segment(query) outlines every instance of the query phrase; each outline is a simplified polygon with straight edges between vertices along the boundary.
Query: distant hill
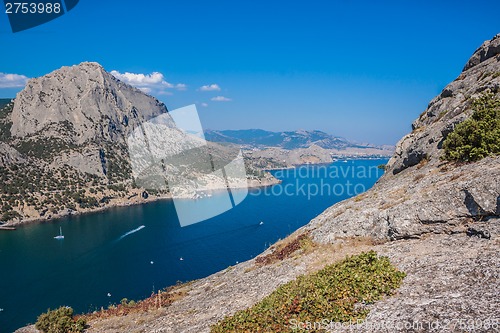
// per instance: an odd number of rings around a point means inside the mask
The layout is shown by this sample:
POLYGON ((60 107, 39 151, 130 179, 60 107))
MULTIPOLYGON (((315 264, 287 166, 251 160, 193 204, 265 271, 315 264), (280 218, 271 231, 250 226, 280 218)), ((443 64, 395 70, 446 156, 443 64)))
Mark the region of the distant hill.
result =
POLYGON ((250 129, 246 130, 205 130, 205 136, 207 140, 215 142, 230 143, 237 144, 253 148, 266 148, 273 147, 291 150, 301 148, 308 148, 315 145, 325 149, 367 148, 385 148, 367 144, 360 144, 351 142, 341 137, 334 136, 318 130, 311 131, 301 130, 293 131, 275 132, 258 129, 250 129))
POLYGON ((205 130, 205 137, 208 141, 239 146, 245 150, 244 154, 250 164, 257 168, 271 169, 287 167, 304 164, 330 163, 339 158, 388 158, 394 153, 394 146, 378 146, 370 144, 361 144, 352 142, 340 137, 334 136, 318 130, 311 131, 301 130, 293 131, 275 132, 258 129, 248 129, 246 130, 205 130))

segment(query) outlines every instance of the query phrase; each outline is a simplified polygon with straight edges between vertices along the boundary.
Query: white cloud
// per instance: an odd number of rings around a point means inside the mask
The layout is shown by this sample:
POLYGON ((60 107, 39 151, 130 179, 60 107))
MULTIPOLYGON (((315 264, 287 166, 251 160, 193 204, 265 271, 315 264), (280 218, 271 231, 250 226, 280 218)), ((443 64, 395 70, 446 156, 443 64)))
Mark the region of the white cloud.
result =
POLYGON ((20 88, 24 87, 29 79, 29 78, 23 75, 15 74, 9 74, 0 72, 0 88, 20 88))
POLYGON ((205 85, 199 88, 200 91, 220 91, 221 89, 219 85, 214 83, 215 84, 205 85))
POLYGON ((172 88, 172 85, 164 80, 164 75, 158 72, 154 72, 150 74, 139 74, 126 72, 123 74, 115 70, 112 70, 111 74, 122 81, 135 86, 157 85, 159 84, 167 86, 172 88))
POLYGON ((136 87, 146 93, 150 94, 167 95, 171 95, 171 93, 165 90, 167 89, 187 90, 187 85, 182 83, 174 84, 170 83, 166 81, 163 74, 159 72, 154 72, 150 74, 134 73, 127 72, 123 73, 114 70, 110 73, 118 79, 126 83, 136 87))
POLYGON ((208 107, 208 104, 206 103, 201 103, 201 106, 204 107, 208 107))
POLYGON ((211 98, 212 101, 221 102, 227 102, 232 100, 229 98, 227 98, 223 96, 218 96, 211 98))
POLYGON ((178 83, 180 84, 176 84, 175 87, 178 90, 183 91, 187 89, 187 85, 186 84, 178 83))
POLYGON ((142 91, 147 94, 151 93, 152 89, 147 87, 139 87, 138 89, 142 91))

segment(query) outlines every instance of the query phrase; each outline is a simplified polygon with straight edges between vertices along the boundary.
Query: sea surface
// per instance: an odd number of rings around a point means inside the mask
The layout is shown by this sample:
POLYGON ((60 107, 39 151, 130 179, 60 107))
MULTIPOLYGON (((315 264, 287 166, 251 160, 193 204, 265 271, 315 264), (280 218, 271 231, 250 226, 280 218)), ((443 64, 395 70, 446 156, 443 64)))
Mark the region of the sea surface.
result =
MULTIPOLYGON (((123 298, 138 300, 149 296, 153 292, 174 284, 204 277, 235 264, 255 257, 275 242, 303 226, 331 205, 370 188, 383 173, 376 166, 387 163, 384 159, 338 161, 328 165, 303 166, 293 169, 271 171, 283 183, 271 187, 250 189, 247 197, 241 204, 223 214, 193 225, 180 227, 172 200, 163 200, 141 205, 114 208, 104 211, 19 227, 16 231, 0 231, 0 333, 9 332, 34 321, 40 313, 64 305, 73 307, 77 313, 92 311, 119 302, 123 298), (65 237, 62 241, 54 238, 61 228, 65 237)), ((214 193, 212 197, 198 200, 217 200, 223 193, 214 193)), ((185 205, 200 206, 200 201, 192 200, 185 205)))

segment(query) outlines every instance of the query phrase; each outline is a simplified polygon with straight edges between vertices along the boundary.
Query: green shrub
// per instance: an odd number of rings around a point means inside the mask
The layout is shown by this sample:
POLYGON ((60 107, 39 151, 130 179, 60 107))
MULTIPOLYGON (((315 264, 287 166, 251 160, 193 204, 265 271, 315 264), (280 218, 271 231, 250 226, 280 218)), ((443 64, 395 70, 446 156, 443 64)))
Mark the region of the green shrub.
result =
POLYGON ((371 303, 380 299, 385 295, 391 295, 394 289, 399 287, 405 274, 392 266, 387 257, 378 257, 374 251, 349 257, 342 261, 328 266, 315 273, 301 276, 283 285, 251 308, 240 311, 211 327, 211 333, 226 332, 293 332, 292 323, 303 322, 321 322, 323 318, 337 322, 355 321, 366 317, 368 310, 355 304, 371 303))
POLYGON ((70 307, 61 307, 55 310, 49 310, 39 316, 35 325, 37 329, 45 333, 79 333, 84 331, 86 324, 85 320, 82 317, 75 321, 73 317, 73 309, 70 307))
POLYGON ((132 300, 129 301, 127 298, 123 298, 120 303, 123 307, 132 307, 136 305, 136 302, 132 300))
POLYGON ((443 147, 445 152, 444 158, 448 160, 459 161, 476 161, 490 155, 496 155, 500 153, 500 100, 496 98, 490 93, 488 93, 473 102, 474 112, 470 118, 457 125, 452 133, 448 135, 443 143, 443 147))

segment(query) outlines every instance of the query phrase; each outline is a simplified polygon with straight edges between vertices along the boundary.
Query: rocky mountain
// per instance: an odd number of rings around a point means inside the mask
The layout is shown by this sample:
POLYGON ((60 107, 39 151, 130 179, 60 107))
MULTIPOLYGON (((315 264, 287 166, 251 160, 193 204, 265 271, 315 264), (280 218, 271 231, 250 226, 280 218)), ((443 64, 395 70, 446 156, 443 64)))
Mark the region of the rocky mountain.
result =
MULTIPOLYGON (((96 63, 86 62, 75 66, 62 68, 39 78, 31 79, 13 101, 2 99, 0 107, 0 221, 12 223, 36 219, 45 219, 77 212, 100 209, 113 205, 121 205, 142 202, 152 194, 160 196, 168 195, 169 190, 166 186, 148 187, 144 184, 134 181, 149 176, 154 167, 140 169, 143 177, 135 176, 130 154, 130 137, 150 135, 151 145, 141 147, 148 152, 145 156, 151 160, 151 151, 168 147, 169 152, 176 154, 199 146, 198 139, 177 128, 163 103, 137 89, 118 80, 96 63)), ((234 150, 215 144, 203 148, 212 154, 218 164, 228 164, 236 155, 234 150)), ((276 179, 249 166, 248 170, 252 178, 250 184, 257 185, 268 182, 273 183, 276 179)), ((209 177, 195 165, 183 171, 202 180, 209 177)), ((207 186, 215 188, 219 185, 207 181, 207 186)), ((164 174, 168 168, 168 162, 162 165, 164 174)), ((135 163, 146 163, 143 157, 135 163)))
POLYGON ((205 131, 207 140, 218 142, 225 142, 243 145, 253 148, 257 148, 278 147, 288 149, 307 148, 314 144, 326 149, 333 148, 337 148, 354 147, 355 145, 340 137, 335 137, 320 131, 310 131, 300 130, 296 131, 274 132, 257 129, 251 129, 247 130, 224 130, 220 131, 210 130, 205 131))
POLYGON ((270 147, 275 148, 281 148, 289 150, 304 148, 308 148, 314 145, 326 149, 334 149, 341 150, 349 148, 374 148, 391 151, 393 147, 389 146, 378 146, 370 144, 362 144, 349 141, 343 138, 334 136, 318 130, 312 131, 301 130, 293 131, 275 132, 258 129, 250 129, 246 130, 205 130, 206 139, 215 142, 223 142, 236 144, 244 146, 248 148, 257 148, 261 149, 270 147))
MULTIPOLYGON (((443 89, 442 93, 431 101, 428 107, 413 124, 413 130, 400 141, 386 168, 386 173, 373 188, 362 194, 334 205, 291 236, 266 250, 259 258, 275 258, 275 262, 262 265, 255 259, 237 265, 206 278, 179 287, 174 300, 167 307, 151 311, 132 313, 124 317, 113 316, 91 320, 89 332, 113 332, 118 326, 122 330, 152 332, 160 329, 165 332, 209 332, 211 326, 224 318, 253 305, 283 284, 351 254, 372 249, 386 256, 407 275, 397 293, 378 302, 358 304, 360 308, 370 311, 364 323, 351 326, 352 330, 363 332, 409 331, 414 332, 494 332, 498 323, 500 267, 500 174, 499 138, 489 135, 500 129, 500 34, 482 45, 473 55, 458 78, 443 89), (462 152, 489 151, 489 157, 453 160, 446 154, 450 147, 459 147, 462 152), (301 246, 296 243, 303 236, 310 237, 314 245, 301 246), (489 133, 483 131, 485 124, 494 124, 489 133)), ((330 331, 344 332, 347 328, 337 327, 330 331)))
POLYGON ((308 131, 302 130, 282 132, 274 132, 257 129, 247 130, 224 130, 220 131, 206 130, 205 135, 206 139, 214 142, 241 147, 245 150, 245 154, 254 166, 267 169, 287 167, 304 164, 330 163, 336 158, 347 158, 390 157, 394 151, 394 147, 354 143, 340 137, 336 137, 320 131, 308 131))

